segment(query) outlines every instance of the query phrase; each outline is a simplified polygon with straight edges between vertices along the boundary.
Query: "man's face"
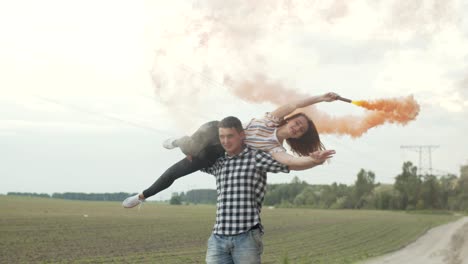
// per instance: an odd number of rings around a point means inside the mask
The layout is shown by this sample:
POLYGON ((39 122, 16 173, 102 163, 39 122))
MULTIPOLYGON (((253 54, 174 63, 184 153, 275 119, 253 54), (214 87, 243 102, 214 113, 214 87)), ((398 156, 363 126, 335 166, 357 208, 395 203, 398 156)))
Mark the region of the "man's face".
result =
POLYGON ((222 145, 226 152, 231 156, 239 154, 242 151, 243 147, 243 141, 245 137, 245 133, 244 132, 240 132, 240 133, 234 128, 219 128, 219 138, 222 145))

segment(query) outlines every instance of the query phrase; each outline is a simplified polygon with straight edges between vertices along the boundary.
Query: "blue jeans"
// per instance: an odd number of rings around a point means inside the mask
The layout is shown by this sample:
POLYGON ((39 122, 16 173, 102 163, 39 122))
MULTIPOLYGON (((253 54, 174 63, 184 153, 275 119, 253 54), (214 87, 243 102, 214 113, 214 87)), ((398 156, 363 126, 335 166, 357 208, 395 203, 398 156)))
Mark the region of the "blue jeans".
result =
POLYGON ((212 234, 208 241, 208 247, 206 257, 206 263, 211 264, 256 264, 261 263, 261 256, 263 252, 262 234, 260 229, 253 229, 243 233, 232 236, 228 236, 212 234))

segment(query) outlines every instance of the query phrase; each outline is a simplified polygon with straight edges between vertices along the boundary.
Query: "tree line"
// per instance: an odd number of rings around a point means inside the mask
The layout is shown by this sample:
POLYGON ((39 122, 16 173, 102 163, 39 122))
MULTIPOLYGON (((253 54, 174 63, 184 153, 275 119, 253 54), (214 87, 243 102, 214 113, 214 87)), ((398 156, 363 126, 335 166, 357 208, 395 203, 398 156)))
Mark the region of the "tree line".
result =
MULTIPOLYGON (((327 209, 370 209, 393 210, 418 210, 427 209, 468 211, 468 164, 460 167, 460 177, 450 174, 439 176, 418 174, 418 169, 410 162, 404 162, 401 173, 396 176, 394 184, 381 184, 375 182, 375 173, 362 169, 358 172, 354 185, 349 185, 334 183, 330 185, 312 185, 300 180, 296 176, 291 183, 283 184, 268 184, 264 202, 265 206, 290 207, 301 207, 327 209)), ((32 193, 10 192, 7 195, 17 195, 78 200, 111 201, 122 201, 126 198, 136 194, 122 192, 114 193, 81 193, 77 192, 55 193, 51 195, 43 193, 32 193)), ((200 189, 178 193, 174 193, 168 202, 175 205, 182 204, 216 204, 216 190, 208 189, 200 189)))
POLYGON ((301 182, 296 176, 290 184, 279 184, 269 185, 265 200, 264 205, 286 207, 304 207, 326 209, 370 209, 393 210, 418 210, 427 209, 468 211, 468 165, 462 166, 460 170, 460 177, 450 174, 441 176, 429 175, 419 175, 417 168, 410 162, 404 162, 402 172, 396 176, 394 184, 383 184, 375 183, 375 175, 372 171, 360 170, 353 185, 349 186, 335 183, 328 185, 310 185, 305 182, 301 182))
POLYGON ((124 192, 112 193, 88 193, 76 192, 54 193, 51 195, 44 193, 19 192, 18 192, 8 192, 7 195, 11 195, 28 196, 32 197, 53 198, 73 200, 78 200, 101 201, 122 201, 126 198, 132 195, 135 195, 136 193, 133 194, 124 192))
POLYGON ((217 194, 216 190, 210 189, 198 189, 196 190, 190 190, 185 193, 183 192, 179 193, 175 192, 173 193, 171 198, 168 203, 175 205, 186 204, 216 204, 217 194))
MULTIPOLYGON (((450 174, 439 176, 418 174, 418 169, 410 162, 405 162, 402 167, 402 172, 396 176, 394 184, 381 184, 375 182, 375 173, 361 169, 358 173, 354 185, 349 185, 334 183, 330 185, 311 185, 295 177, 289 184, 269 184, 263 205, 282 207, 301 207, 325 209, 369 209, 392 210, 421 210, 426 209, 468 211, 468 165, 462 166, 460 170, 460 177, 450 174)), ((193 191, 185 193, 173 193, 170 204, 196 203, 209 203, 214 204, 216 200, 216 190, 203 190, 206 194, 206 200, 193 200, 190 195, 193 191)))

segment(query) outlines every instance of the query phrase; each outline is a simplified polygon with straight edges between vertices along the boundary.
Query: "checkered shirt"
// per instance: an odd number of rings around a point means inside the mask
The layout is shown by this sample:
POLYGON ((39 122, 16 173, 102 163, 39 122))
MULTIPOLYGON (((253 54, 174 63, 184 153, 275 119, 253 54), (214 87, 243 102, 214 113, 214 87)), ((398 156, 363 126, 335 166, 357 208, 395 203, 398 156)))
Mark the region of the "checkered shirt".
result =
POLYGON ((217 195, 217 203, 216 222, 213 229, 213 234, 224 235, 236 235, 247 231, 258 224, 262 230, 260 215, 266 189, 267 172, 289 172, 289 168, 273 159, 271 155, 265 152, 251 148, 246 146, 240 154, 231 157, 227 155, 218 159, 212 166, 202 170, 216 177, 217 195))

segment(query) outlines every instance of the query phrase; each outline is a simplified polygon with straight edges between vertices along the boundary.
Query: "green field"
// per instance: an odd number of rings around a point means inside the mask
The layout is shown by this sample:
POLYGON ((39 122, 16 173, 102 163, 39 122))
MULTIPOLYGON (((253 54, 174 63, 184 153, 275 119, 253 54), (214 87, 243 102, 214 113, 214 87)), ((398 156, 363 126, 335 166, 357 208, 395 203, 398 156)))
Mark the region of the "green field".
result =
MULTIPOLYGON (((0 196, 0 263, 7 263, 151 263, 204 263, 206 245, 215 217, 215 207, 202 205, 174 206, 149 203, 144 204, 141 209, 123 209, 118 202, 103 202, 71 201, 54 199, 0 196)), ((351 263, 397 249, 414 240, 431 227, 457 219, 452 215, 410 214, 401 212, 343 210, 278 209, 263 208, 262 220, 265 227, 263 263, 351 263)))

